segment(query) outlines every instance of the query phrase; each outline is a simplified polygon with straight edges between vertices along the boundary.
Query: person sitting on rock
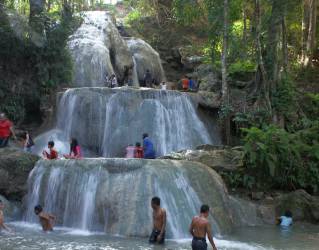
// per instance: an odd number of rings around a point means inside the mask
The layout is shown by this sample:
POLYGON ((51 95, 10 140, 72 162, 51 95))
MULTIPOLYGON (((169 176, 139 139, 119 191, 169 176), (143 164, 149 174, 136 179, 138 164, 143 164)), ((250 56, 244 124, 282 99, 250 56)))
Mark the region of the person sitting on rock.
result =
POLYGON ((12 135, 15 140, 17 140, 13 127, 13 123, 6 117, 5 113, 0 113, 0 148, 6 147, 8 144, 10 136, 12 135))
POLYGON ((189 89, 189 80, 187 76, 185 74, 184 78, 181 79, 182 87, 184 91, 188 91, 189 89))
POLYGON ((134 158, 144 158, 144 151, 142 146, 141 148, 141 143, 137 142, 135 146, 134 153, 134 158))
POLYGON ((278 218, 277 219, 277 225, 279 225, 283 227, 288 227, 292 225, 293 224, 292 213, 291 211, 287 210, 286 210, 284 215, 278 218))
POLYGON ((165 81, 161 82, 160 86, 161 88, 161 90, 167 90, 167 86, 165 82, 163 82, 165 81))
POLYGON ((144 134, 143 135, 143 142, 144 154, 144 158, 147 159, 155 159, 155 152, 153 144, 149 137, 147 133, 146 133, 144 134))
POLYGON ((153 81, 151 73, 149 69, 147 69, 145 74, 144 77, 144 83, 145 87, 153 88, 152 87, 152 81, 153 81))
POLYGON ((42 153, 44 158, 47 159, 51 160, 56 159, 58 159, 58 153, 54 148, 54 141, 49 141, 48 144, 49 154, 45 149, 42 153))
POLYGON ((135 151, 135 147, 131 144, 129 144, 126 148, 126 153, 125 158, 135 158, 134 155, 135 151))
POLYGON ((189 90, 192 91, 195 89, 195 83, 193 79, 191 78, 193 77, 189 77, 189 90))
POLYGON ((81 152, 81 148, 79 144, 78 143, 77 139, 73 138, 71 139, 70 148, 70 153, 68 155, 64 155, 65 158, 68 159, 78 159, 82 157, 81 152))
POLYGON ((111 88, 119 87, 118 86, 118 84, 117 79, 114 73, 113 75, 112 73, 111 78, 111 88))
POLYGON ((32 147, 34 146, 34 142, 32 138, 28 132, 26 131, 23 136, 24 142, 23 140, 24 150, 25 152, 30 153, 32 152, 32 147))
POLYGON ((35 214, 39 217, 41 226, 42 226, 43 231, 47 232, 48 231, 53 231, 53 222, 55 221, 56 217, 50 214, 44 213, 41 205, 36 205, 34 209, 35 214))

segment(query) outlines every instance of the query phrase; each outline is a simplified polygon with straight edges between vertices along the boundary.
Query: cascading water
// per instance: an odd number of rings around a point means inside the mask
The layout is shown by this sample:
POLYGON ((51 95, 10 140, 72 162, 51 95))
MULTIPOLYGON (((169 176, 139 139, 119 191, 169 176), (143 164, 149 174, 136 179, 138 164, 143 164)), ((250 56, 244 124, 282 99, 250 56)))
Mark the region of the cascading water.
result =
POLYGON ((83 147, 96 154, 106 157, 123 157, 125 153, 125 149, 127 145, 137 142, 141 142, 143 133, 149 133, 155 145, 157 156, 161 156, 173 151, 189 148, 193 148, 202 144, 217 144, 220 140, 218 134, 209 132, 205 125, 199 118, 193 103, 187 95, 179 92, 171 91, 147 90, 121 89, 95 88, 81 88, 77 89, 70 89, 61 96, 58 112, 58 119, 57 128, 63 132, 65 139, 73 137, 77 138, 83 147))
POLYGON ((136 73, 138 77, 139 81, 143 81, 144 75, 147 69, 151 74, 155 81, 155 82, 159 83, 165 80, 165 76, 160 57, 158 53, 147 43, 141 39, 131 38, 127 38, 126 41, 129 48, 133 56, 136 67, 136 73))
POLYGON ((153 196, 158 195, 162 200, 162 205, 168 212, 168 238, 188 238, 188 227, 192 217, 197 214, 203 201, 211 203, 213 216, 217 221, 212 221, 215 232, 227 231, 231 225, 227 212, 227 199, 226 191, 216 175, 208 170, 205 166, 195 163, 164 160, 155 160, 151 161, 130 159, 85 159, 80 161, 69 160, 49 161, 39 161, 30 175, 28 183, 29 187, 25 220, 31 222, 37 220, 33 212, 33 207, 39 203, 43 205, 47 211, 58 216, 57 223, 62 226, 87 230, 103 231, 112 234, 131 236, 147 236, 151 229, 152 221, 150 201, 153 196), (202 200, 203 196, 197 194, 206 192, 206 187, 210 185, 211 193, 204 196, 206 200, 202 200), (201 177, 201 184, 194 179, 194 175, 201 177))

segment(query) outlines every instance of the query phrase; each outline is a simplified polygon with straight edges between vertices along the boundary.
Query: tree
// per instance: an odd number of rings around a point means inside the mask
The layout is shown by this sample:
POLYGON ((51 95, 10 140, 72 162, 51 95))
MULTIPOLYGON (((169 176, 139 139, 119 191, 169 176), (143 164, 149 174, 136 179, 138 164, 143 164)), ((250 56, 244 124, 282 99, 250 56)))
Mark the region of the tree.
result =
POLYGON ((230 110, 229 89, 227 78, 227 63, 228 43, 229 21, 229 4, 228 0, 224 0, 224 4, 223 27, 223 40, 221 60, 222 82, 222 101, 225 111, 225 134, 226 144, 230 144, 231 137, 230 130, 230 113, 229 115, 230 110))
POLYGON ((309 66, 312 62, 313 53, 315 48, 316 33, 317 19, 317 0, 304 0, 303 8, 302 35, 302 61, 304 66, 309 66))

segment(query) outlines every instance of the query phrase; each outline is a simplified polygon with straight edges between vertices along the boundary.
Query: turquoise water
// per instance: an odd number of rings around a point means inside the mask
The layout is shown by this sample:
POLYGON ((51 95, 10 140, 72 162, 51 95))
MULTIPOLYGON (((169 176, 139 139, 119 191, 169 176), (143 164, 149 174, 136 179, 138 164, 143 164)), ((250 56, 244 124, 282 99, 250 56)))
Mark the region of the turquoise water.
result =
MULTIPOLYGON (((95 233, 64 228, 56 228, 54 232, 50 233, 43 233, 39 225, 20 223, 9 223, 10 227, 14 229, 14 233, 1 232, 0 237, 0 250, 10 250, 14 249, 21 250, 116 250, 120 249, 141 250, 161 249, 172 250, 190 250, 190 239, 186 239, 177 241, 172 240, 168 240, 165 246, 150 246, 145 238, 126 238, 114 236, 110 236, 100 233, 95 233)), ((225 237, 216 239, 216 244, 219 250, 308 250, 319 250, 319 227, 310 225, 295 225, 290 231, 284 231, 274 226, 264 227, 254 227, 237 229, 232 235, 225 237)))

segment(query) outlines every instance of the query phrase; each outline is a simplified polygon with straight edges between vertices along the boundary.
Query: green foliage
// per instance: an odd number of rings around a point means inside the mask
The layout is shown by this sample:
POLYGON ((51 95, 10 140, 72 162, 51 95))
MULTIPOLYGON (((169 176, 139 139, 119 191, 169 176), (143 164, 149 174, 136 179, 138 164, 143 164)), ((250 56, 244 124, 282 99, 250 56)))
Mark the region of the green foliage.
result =
POLYGON ((4 96, 1 103, 0 108, 8 113, 9 117, 16 122, 22 122, 28 110, 40 112, 40 102, 43 96, 48 95, 59 87, 72 81, 72 67, 71 58, 66 47, 67 39, 71 32, 80 24, 80 19, 73 17, 69 9, 65 8, 60 14, 60 18, 56 22, 56 16, 44 13, 38 21, 42 20, 44 23, 43 27, 45 36, 36 32, 30 27, 22 24, 21 18, 14 13, 10 13, 10 17, 5 11, 0 10, 0 48, 0 74, 2 74, 0 95, 4 96), (13 16, 17 21, 13 22, 13 16))
POLYGON ((230 75, 243 72, 255 72, 256 70, 256 64, 249 60, 239 60, 233 63, 229 66, 229 73, 230 75))
POLYGON ((288 117, 295 113, 296 109, 296 105, 297 96, 296 89, 294 85, 294 83, 290 77, 286 75, 281 80, 278 85, 276 92, 273 92, 272 97, 272 101, 273 107, 279 114, 284 115, 285 118, 290 118, 288 117))
MULTIPOLYGON (((246 134, 244 141, 244 147, 246 158, 246 165, 245 174, 255 180, 253 187, 265 190, 272 188, 279 188, 289 190, 294 190, 299 188, 303 188, 311 192, 317 193, 319 189, 319 123, 317 122, 310 128, 299 131, 296 133, 290 133, 274 126, 269 126, 263 129, 252 127, 248 129, 243 129, 246 134)), ((245 186, 244 182, 242 185, 245 186)))

